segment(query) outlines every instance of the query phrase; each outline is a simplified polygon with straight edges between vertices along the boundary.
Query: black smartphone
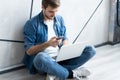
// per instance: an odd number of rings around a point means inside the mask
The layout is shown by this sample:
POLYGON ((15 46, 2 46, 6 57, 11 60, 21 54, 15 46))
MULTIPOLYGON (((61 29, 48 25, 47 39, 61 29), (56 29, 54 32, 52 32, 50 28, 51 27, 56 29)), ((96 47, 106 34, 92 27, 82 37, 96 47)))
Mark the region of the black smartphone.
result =
POLYGON ((62 39, 62 36, 60 36, 55 39, 58 40, 62 39))

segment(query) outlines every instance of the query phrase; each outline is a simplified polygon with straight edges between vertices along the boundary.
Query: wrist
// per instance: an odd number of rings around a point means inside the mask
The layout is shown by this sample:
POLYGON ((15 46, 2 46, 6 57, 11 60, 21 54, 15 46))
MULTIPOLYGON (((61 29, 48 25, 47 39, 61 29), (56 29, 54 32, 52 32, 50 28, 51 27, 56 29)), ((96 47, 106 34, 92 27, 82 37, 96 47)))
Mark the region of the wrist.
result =
POLYGON ((50 43, 49 42, 45 42, 46 47, 49 47, 50 45, 50 43))

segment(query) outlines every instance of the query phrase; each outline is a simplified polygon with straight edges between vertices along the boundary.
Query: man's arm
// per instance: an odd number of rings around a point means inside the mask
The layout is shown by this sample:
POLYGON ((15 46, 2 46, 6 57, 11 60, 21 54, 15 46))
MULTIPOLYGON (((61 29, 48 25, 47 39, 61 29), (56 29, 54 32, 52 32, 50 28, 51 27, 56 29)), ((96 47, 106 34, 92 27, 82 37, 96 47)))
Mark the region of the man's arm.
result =
POLYGON ((56 40, 56 37, 52 37, 48 42, 45 42, 39 45, 35 45, 30 48, 26 51, 28 55, 31 55, 36 54, 41 51, 42 51, 48 47, 50 46, 54 47, 58 46, 59 42, 60 42, 60 40, 56 40))
POLYGON ((37 45, 33 46, 26 51, 26 52, 28 55, 32 55, 37 53, 45 49, 51 45, 47 42, 44 43, 39 45, 37 45))

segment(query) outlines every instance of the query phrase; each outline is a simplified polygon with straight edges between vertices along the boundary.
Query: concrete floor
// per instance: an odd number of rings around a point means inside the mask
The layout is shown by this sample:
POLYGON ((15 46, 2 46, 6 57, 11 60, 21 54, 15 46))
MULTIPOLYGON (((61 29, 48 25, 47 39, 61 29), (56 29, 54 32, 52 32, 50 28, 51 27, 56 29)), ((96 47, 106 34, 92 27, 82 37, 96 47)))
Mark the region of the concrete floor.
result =
MULTIPOLYGON (((120 44, 116 44, 118 45, 110 46, 112 45, 108 45, 101 47, 100 47, 96 49, 97 51, 96 55, 88 62, 85 64, 83 66, 90 69, 91 73, 91 75, 90 75, 88 80, 120 80, 120 68, 119 70, 120 66, 120 44)), ((8 73, 2 74, 0 76, 0 80, 45 80, 45 75, 38 75, 40 74, 34 75, 30 75, 28 71, 26 70, 28 69, 19 69, 21 70, 13 71, 8 73)))

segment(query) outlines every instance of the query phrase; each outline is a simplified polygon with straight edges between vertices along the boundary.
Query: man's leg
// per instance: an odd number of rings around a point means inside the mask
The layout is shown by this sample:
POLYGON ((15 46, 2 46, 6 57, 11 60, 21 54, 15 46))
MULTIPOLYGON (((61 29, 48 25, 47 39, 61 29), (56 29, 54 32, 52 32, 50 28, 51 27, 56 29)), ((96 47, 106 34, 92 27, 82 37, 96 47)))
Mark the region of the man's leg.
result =
POLYGON ((60 62, 57 62, 66 68, 70 70, 71 70, 75 69, 83 65, 84 64, 95 55, 96 52, 94 47, 92 46, 86 46, 88 47, 84 47, 86 48, 84 49, 82 54, 78 57, 71 59, 60 62))
POLYGON ((86 80, 88 75, 89 77, 90 73, 87 69, 83 68, 75 69, 83 65, 84 64, 95 55, 96 52, 94 47, 90 46, 87 46, 83 51, 82 55, 79 56, 79 57, 67 60, 60 62, 58 62, 59 64, 63 66, 69 70, 69 77, 67 78, 73 78, 71 77, 79 79, 81 79, 83 76, 86 80))
POLYGON ((68 76, 69 74, 68 70, 60 65, 51 58, 47 53, 41 52, 37 54, 33 62, 35 67, 38 71, 41 71, 47 73, 51 75, 53 75, 60 78, 61 80, 65 80, 68 76))

